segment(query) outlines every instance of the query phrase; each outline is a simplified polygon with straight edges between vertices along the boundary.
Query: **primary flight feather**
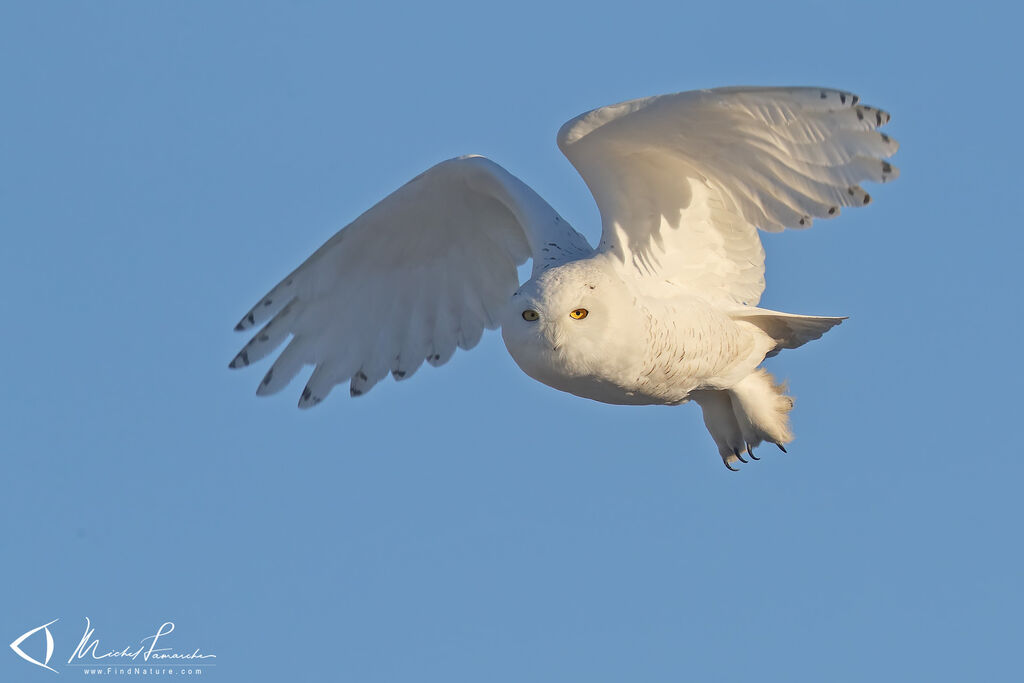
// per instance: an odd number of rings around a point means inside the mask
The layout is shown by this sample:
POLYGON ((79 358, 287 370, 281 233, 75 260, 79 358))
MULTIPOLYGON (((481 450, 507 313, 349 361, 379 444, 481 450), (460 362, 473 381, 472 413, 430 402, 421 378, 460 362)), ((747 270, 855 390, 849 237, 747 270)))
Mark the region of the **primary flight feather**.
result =
POLYGON ((725 465, 729 468, 764 441, 782 447, 793 438, 787 420, 793 401, 760 365, 765 358, 818 338, 844 318, 795 315, 756 307, 764 288, 764 252, 757 232, 809 227, 815 218, 835 218, 843 207, 862 206, 872 201, 860 182, 887 182, 899 174, 887 160, 899 145, 877 129, 889 121, 887 112, 861 104, 855 94, 830 89, 741 87, 686 92, 634 100, 590 111, 567 122, 558 133, 558 145, 586 182, 600 209, 603 233, 596 250, 525 183, 485 157, 466 156, 444 161, 410 181, 343 228, 256 304, 235 328, 262 327, 229 365, 237 369, 261 359, 292 337, 258 386, 259 396, 282 390, 305 365, 315 366, 298 403, 302 409, 318 404, 338 383, 349 382, 351 396, 361 395, 390 373, 398 380, 410 378, 425 361, 436 366, 448 362, 456 348, 472 349, 485 329, 500 327, 507 350, 528 375, 559 390, 612 404, 676 404, 696 400, 725 465), (516 268, 532 258, 532 277, 520 286, 516 268))

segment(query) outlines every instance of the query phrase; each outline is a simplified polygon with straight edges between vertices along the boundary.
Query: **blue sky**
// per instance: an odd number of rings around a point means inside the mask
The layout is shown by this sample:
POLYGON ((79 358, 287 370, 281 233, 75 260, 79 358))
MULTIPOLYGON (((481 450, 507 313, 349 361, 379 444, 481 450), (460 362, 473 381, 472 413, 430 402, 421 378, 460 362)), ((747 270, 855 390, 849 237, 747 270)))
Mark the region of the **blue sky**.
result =
POLYGON ((477 681, 722 681, 1007 680, 1018 671, 1021 608, 1019 370, 1020 157, 1017 11, 982 2, 939 10, 916 3, 508 3, 448 2, 351 8, 336 2, 7 2, 0 6, 0 270, 4 381, 0 401, 4 470, 0 500, 0 680, 44 681, 55 675, 18 659, 5 644, 49 620, 62 676, 82 675, 65 664, 89 618, 103 647, 122 649, 174 621, 167 646, 218 654, 202 680, 477 681), (400 385, 388 380, 357 401, 337 392, 314 411, 296 410, 301 381, 269 400, 253 396, 264 368, 232 373, 225 366, 245 339, 230 329, 251 304, 336 230, 409 178, 441 159, 469 152, 487 154, 531 185, 593 242, 599 229, 596 206, 553 140, 560 123, 595 106, 658 93, 735 84, 834 86, 891 111, 902 178, 872 191, 876 203, 808 231, 767 237, 767 307, 852 318, 821 340, 768 362, 796 395, 793 447, 733 474, 724 470, 696 407, 613 408, 559 393, 523 376, 491 332, 476 349, 400 385))

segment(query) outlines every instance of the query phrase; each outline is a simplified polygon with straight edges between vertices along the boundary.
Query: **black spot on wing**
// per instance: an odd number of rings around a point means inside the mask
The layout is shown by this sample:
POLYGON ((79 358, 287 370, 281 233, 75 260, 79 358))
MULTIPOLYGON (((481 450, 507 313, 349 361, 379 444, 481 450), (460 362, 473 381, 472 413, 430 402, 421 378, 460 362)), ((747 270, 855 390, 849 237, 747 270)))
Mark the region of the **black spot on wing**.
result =
POLYGON ((246 366, 250 363, 248 358, 247 351, 243 349, 241 352, 239 352, 229 365, 229 368, 238 368, 246 366))

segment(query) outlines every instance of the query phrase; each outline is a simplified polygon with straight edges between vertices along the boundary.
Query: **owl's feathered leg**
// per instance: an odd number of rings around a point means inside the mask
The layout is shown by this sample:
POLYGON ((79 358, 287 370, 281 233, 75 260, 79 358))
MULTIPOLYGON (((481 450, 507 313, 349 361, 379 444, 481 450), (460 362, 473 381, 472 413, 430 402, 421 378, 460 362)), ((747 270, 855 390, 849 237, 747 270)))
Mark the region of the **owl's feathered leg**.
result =
POLYGON ((764 442, 774 443, 785 453, 784 444, 794 440, 789 427, 789 414, 794 404, 793 399, 785 394, 786 388, 785 383, 776 383, 773 378, 766 370, 759 368, 727 391, 743 441, 752 448, 764 442))
POLYGON ((754 448, 764 442, 774 443, 785 453, 784 444, 793 439, 788 422, 788 415, 793 406, 793 399, 785 394, 785 385, 774 382, 772 376, 763 369, 759 368, 728 390, 703 390, 692 392, 690 397, 701 406, 705 424, 716 444, 725 465, 728 469, 736 471, 732 465, 737 462, 747 462, 743 457, 744 451, 754 460, 760 459, 752 453, 754 448))
POLYGON ((738 462, 748 462, 742 457, 742 453, 747 447, 733 408, 728 391, 702 390, 691 392, 690 397, 701 406, 705 424, 716 444, 725 466, 732 471, 737 471, 731 464, 738 462))

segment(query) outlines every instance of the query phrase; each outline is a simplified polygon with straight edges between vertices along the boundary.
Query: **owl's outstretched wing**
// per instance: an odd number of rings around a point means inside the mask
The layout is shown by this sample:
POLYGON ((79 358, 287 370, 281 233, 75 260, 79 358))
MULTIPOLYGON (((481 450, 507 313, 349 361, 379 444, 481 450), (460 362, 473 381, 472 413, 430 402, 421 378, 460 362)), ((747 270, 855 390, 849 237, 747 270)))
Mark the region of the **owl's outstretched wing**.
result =
POLYGON ((448 362, 457 347, 469 349, 476 345, 485 329, 497 328, 501 311, 518 285, 517 266, 533 257, 533 272, 593 250, 539 195, 500 166, 484 157, 470 156, 443 161, 404 185, 337 233, 254 306, 235 327, 239 332, 267 322, 229 364, 238 369, 267 356, 291 334, 291 340, 260 383, 257 394, 269 395, 283 389, 306 364, 316 366, 300 398, 299 407, 309 407, 321 401, 335 385, 349 380, 351 395, 363 394, 390 372, 397 379, 409 378, 425 360, 435 367, 448 362))
POLYGON ((559 147, 583 177, 601 210, 603 229, 600 250, 614 253, 629 272, 658 285, 668 282, 738 303, 756 305, 764 288, 764 253, 756 228, 771 231, 810 226, 814 217, 832 218, 844 207, 869 204, 871 196, 858 185, 865 180, 885 182, 898 176, 898 170, 884 160, 896 152, 899 144, 876 129, 889 121, 889 113, 859 103, 858 95, 824 88, 771 88, 741 87, 687 92, 634 100, 593 110, 567 122, 558 132, 559 147))

